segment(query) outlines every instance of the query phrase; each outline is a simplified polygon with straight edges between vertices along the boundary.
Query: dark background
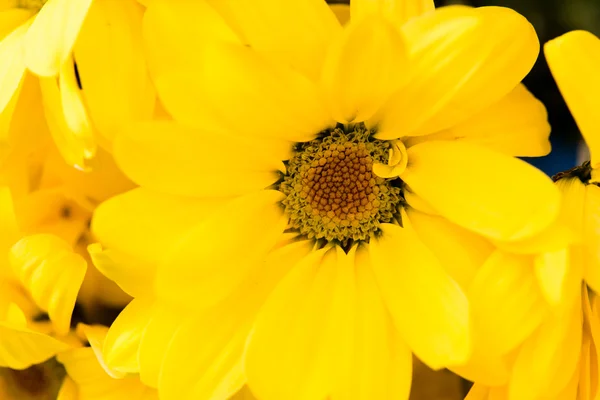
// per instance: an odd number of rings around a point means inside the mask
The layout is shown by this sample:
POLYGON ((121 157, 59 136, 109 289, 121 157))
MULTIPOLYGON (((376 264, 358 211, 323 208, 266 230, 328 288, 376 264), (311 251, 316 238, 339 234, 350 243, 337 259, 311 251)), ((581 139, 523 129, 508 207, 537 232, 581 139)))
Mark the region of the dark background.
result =
MULTIPOLYGON (((587 30, 600 36, 600 0, 434 0, 438 7, 451 4, 464 4, 478 7, 491 5, 510 7, 525 16, 536 28, 541 44, 571 30, 580 29, 587 30)), ((551 139, 553 150, 550 156, 539 159, 531 159, 527 160, 551 175, 575 166, 576 160, 577 148, 581 141, 581 136, 561 96, 551 75, 542 52, 536 64, 524 83, 548 108, 550 122, 553 128, 551 139)), ((333 0, 329 3, 349 3, 343 0, 333 0)))

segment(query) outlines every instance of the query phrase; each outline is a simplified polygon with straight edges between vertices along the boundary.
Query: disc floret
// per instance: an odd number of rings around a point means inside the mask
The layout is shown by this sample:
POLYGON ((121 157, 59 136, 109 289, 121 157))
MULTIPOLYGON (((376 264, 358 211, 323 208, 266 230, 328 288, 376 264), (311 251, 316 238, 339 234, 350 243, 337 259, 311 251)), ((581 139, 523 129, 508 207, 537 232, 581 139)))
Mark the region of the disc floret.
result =
POLYGON ((373 163, 386 163, 390 147, 389 142, 375 139, 362 123, 347 129, 339 127, 325 132, 318 138, 306 143, 296 144, 294 157, 288 161, 286 174, 279 188, 286 196, 283 202, 293 229, 310 238, 323 239, 329 242, 336 241, 345 245, 357 241, 366 241, 379 230, 380 223, 392 222, 402 199, 399 179, 386 179, 376 176, 373 172, 373 163))

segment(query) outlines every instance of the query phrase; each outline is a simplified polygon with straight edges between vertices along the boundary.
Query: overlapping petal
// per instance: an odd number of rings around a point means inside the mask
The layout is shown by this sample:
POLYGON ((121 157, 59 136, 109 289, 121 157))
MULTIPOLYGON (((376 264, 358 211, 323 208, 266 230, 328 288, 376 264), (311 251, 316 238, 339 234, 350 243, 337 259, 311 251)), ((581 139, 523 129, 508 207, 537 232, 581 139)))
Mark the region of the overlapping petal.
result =
POLYGON ((429 140, 457 140, 466 141, 488 147, 511 156, 526 157, 537 157, 547 155, 550 151, 550 126, 547 120, 547 113, 544 105, 531 94, 521 83, 510 93, 497 102, 473 116, 460 123, 440 132, 425 136, 419 136, 409 139, 407 144, 412 145, 429 140))
POLYGON ((351 23, 329 49, 322 73, 322 79, 328 98, 332 114, 336 121, 344 123, 361 122, 371 117, 383 104, 387 99, 401 84, 408 74, 408 61, 404 41, 398 30, 390 23, 384 19, 374 16, 355 23, 351 23))
POLYGON ((42 7, 28 31, 25 40, 25 61, 28 68, 37 75, 49 77, 58 75, 61 68, 69 56, 72 50, 84 20, 93 0, 83 0, 74 2, 69 0, 50 0, 42 7))
POLYGON ((389 19, 398 27, 402 25, 413 18, 418 17, 434 10, 435 6, 433 0, 412 0, 408 1, 398 0, 351 0, 351 11, 352 19, 357 20, 373 14, 380 14, 389 19))
POLYGON ((325 1, 319 0, 291 0, 283 2, 274 2, 267 0, 210 0, 209 2, 253 49, 288 64, 297 70, 316 80, 319 75, 331 38, 340 31, 340 26, 334 15, 325 1))
POLYGON ((470 317, 468 300, 458 284, 446 272, 433 252, 419 239, 406 216, 403 216, 403 227, 390 224, 382 224, 383 236, 370 244, 371 259, 377 280, 396 326, 414 353, 424 362, 434 369, 467 361, 471 350, 470 317))
POLYGON ((155 93, 146 66, 142 40, 142 26, 143 8, 133 0, 124 1, 114 0, 93 2, 83 25, 74 49, 75 58, 80 79, 84 88, 83 94, 90 116, 99 132, 110 141, 113 137, 118 126, 134 119, 149 119, 154 111, 155 93))
POLYGON ((451 221, 468 229, 493 239, 508 241, 520 240, 534 235, 550 225, 558 215, 560 207, 560 193, 551 180, 540 171, 522 161, 474 144, 463 142, 432 141, 416 145, 408 149, 408 167, 400 176, 417 195, 421 197, 442 215, 451 221))
POLYGON ((220 197, 238 195, 266 188, 277 181, 280 175, 277 171, 283 168, 282 160, 289 158, 291 151, 291 143, 266 140, 252 140, 216 131, 189 128, 171 121, 151 121, 132 124, 125 127, 115 140, 114 145, 115 159, 124 172, 135 182, 147 188, 170 194, 189 196, 220 197))
POLYGON ((186 233, 178 242, 158 266, 156 284, 157 294, 163 299, 175 304, 193 304, 197 307, 206 307, 217 303, 225 298, 238 288, 254 269, 261 267, 266 256, 275 245, 282 234, 287 224, 287 219, 280 204, 283 195, 279 192, 269 190, 250 194, 231 201, 186 233))
POLYGON ((531 69, 539 53, 539 43, 534 29, 525 18, 510 9, 498 7, 485 7, 474 9, 456 6, 443 8, 415 19, 404 26, 403 32, 407 40, 413 73, 405 86, 392 97, 380 119, 378 138, 391 139, 403 136, 428 134, 452 127, 490 106, 512 91, 531 69))
POLYGON ((202 49, 204 55, 210 62, 203 63, 201 68, 193 68, 186 66, 166 72, 156 77, 155 82, 159 95, 167 110, 177 121, 203 129, 219 126, 227 128, 231 131, 249 138, 259 138, 263 137, 300 142, 311 140, 322 130, 334 125, 317 85, 296 71, 287 66, 268 59, 252 49, 238 45, 223 43, 214 43, 202 49))
POLYGON ((70 245, 54 235, 39 234, 25 237, 13 246, 10 253, 10 260, 13 270, 24 286, 28 289, 37 305, 47 312, 58 334, 63 336, 69 332, 71 317, 77 296, 85 275, 87 267, 86 261, 78 254, 73 251, 70 245))

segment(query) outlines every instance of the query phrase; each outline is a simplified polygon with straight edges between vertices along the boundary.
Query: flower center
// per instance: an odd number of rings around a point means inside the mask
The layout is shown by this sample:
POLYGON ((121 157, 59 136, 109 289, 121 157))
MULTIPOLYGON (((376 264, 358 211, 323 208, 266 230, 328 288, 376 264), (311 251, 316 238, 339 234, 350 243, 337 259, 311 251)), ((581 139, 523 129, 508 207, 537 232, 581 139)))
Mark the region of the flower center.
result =
POLYGON ((40 10, 43 7, 47 0, 17 0, 17 8, 21 8, 34 11, 36 12, 40 10))
POLYGON ((283 202, 293 228, 309 238, 324 239, 328 242, 336 241, 345 246, 355 241, 365 241, 378 232, 380 224, 392 221, 402 200, 399 179, 383 179, 373 174, 373 163, 386 163, 390 147, 389 142, 374 139, 362 123, 350 128, 337 128, 327 131, 320 137, 309 142, 297 144, 294 156, 288 161, 287 172, 280 185, 280 191, 287 196, 283 202))

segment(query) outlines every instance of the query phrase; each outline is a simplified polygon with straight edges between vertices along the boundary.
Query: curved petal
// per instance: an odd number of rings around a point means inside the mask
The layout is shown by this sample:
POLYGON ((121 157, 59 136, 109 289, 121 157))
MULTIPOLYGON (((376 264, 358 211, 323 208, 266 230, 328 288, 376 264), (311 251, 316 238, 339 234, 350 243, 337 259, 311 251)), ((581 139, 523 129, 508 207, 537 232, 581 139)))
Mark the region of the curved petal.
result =
POLYGON ((56 146, 67 163, 81 170, 88 170, 90 166, 90 161, 95 155, 97 148, 86 113, 81 102, 80 93, 73 86, 74 72, 69 75, 65 72, 64 77, 70 79, 69 83, 62 79, 64 91, 60 89, 55 78, 39 78, 46 120, 49 129, 56 146))
POLYGON ((338 259, 343 251, 332 248, 327 248, 313 252, 298 263, 277 287, 259 313, 248 343, 245 359, 245 368, 249 386, 258 398, 271 399, 304 399, 325 398, 330 394, 332 381, 335 381, 335 366, 338 361, 342 367, 345 359, 338 359, 338 347, 333 340, 335 327, 334 322, 341 323, 343 327, 347 327, 348 320, 335 309, 335 297, 343 292, 351 289, 347 280, 348 269, 338 267, 338 259), (341 282, 337 284, 338 275, 346 275, 346 279, 340 278, 341 282))
POLYGON ((381 14, 388 18, 398 27, 402 26, 403 24, 412 19, 434 10, 435 6, 433 0, 351 0, 351 14, 353 20, 358 20, 373 14, 381 14))
POLYGON ((590 150, 593 167, 600 163, 600 137, 597 133, 600 129, 600 117, 597 112, 599 101, 597 95, 600 90, 600 76, 596 73, 600 65, 600 39, 588 32, 582 31, 573 31, 552 40, 545 44, 544 51, 550 69, 561 92, 585 139, 587 145, 590 150))
POLYGON ((206 43, 215 42, 223 42, 241 44, 240 40, 219 14, 205 1, 182 0, 178 1, 151 1, 143 16, 143 35, 145 55, 151 75, 154 78, 169 70, 178 69, 185 65, 189 66, 193 69, 200 69, 206 61, 201 50, 206 43))
POLYGON ((540 329, 523 344, 516 358, 509 387, 509 395, 511 399, 523 400, 554 395, 559 392, 567 386, 572 375, 576 369, 581 347, 582 333, 582 322, 581 301, 576 301, 562 310, 548 317, 540 329))
POLYGON ((429 140, 456 140, 465 141, 488 147, 494 150, 511 156, 526 157, 537 157, 547 155, 551 149, 549 140, 550 126, 547 120, 547 114, 545 106, 527 90, 524 85, 519 84, 514 90, 499 101, 466 120, 443 131, 429 135, 410 138, 407 142, 408 146, 429 140))
MULTIPOLYGON (((91 230, 97 240, 105 247, 110 250, 114 250, 141 261, 140 265, 157 263, 168 249, 181 235, 217 210, 229 200, 227 199, 198 199, 173 196, 156 192, 143 188, 138 188, 109 199, 96 208, 91 226, 91 230)), ((145 274, 153 275, 153 271, 149 270, 145 274)), ((140 267, 139 273, 145 273, 140 267)), ((148 281, 140 277, 142 281, 148 281)))
POLYGON ((340 381, 335 388, 331 398, 366 400, 375 399, 401 399, 408 398, 410 392, 413 360, 411 352, 394 327, 380 293, 366 248, 362 247, 357 250, 354 265, 345 265, 341 267, 353 270, 355 291, 346 294, 348 299, 342 298, 343 302, 351 310, 344 310, 352 315, 350 329, 340 325, 339 337, 347 338, 339 343, 343 345, 341 352, 352 355, 338 358, 340 361, 347 360, 347 368, 338 368, 347 374, 340 376, 340 381))
POLYGON ((41 76, 49 77, 58 75, 61 68, 70 55, 84 20, 93 0, 80 0, 74 2, 70 0, 50 0, 42 7, 28 31, 25 40, 25 61, 29 69, 34 73, 41 76))
POLYGON ((22 49, 24 38, 30 23, 25 23, 15 29, 5 37, 0 40, 0 58, 5 61, 0 64, 0 86, 2 89, 0 92, 0 114, 4 111, 18 89, 23 79, 25 71, 25 66, 22 54, 22 49))
POLYGON ((165 304, 157 303, 142 335, 138 352, 138 356, 140 368, 140 378, 142 382, 151 387, 157 388, 162 367, 168 346, 169 346, 174 335, 183 324, 186 323, 191 316, 188 310, 184 310, 167 306, 165 304))
POLYGON ((320 73, 323 61, 331 39, 340 29, 340 25, 326 3, 321 0, 290 0, 283 2, 273 2, 269 0, 208 0, 211 4, 253 49, 290 65, 295 69, 316 80, 320 73))
POLYGON ((269 254, 260 270, 248 279, 243 286, 225 301, 215 307, 205 311, 199 312, 176 332, 167 351, 161 371, 159 389, 167 398, 188 399, 219 399, 228 398, 242 386, 246 380, 242 368, 242 355, 246 340, 257 312, 273 289, 296 263, 308 254, 313 249, 312 241, 300 240, 282 246, 269 254), (180 370, 183 362, 188 366, 184 371, 180 370), (189 351, 190 346, 195 349, 192 356, 189 351))
POLYGON ((113 137, 118 126, 135 119, 150 119, 154 111, 155 93, 146 68, 142 39, 142 26, 143 8, 134 0, 111 0, 93 2, 88 15, 83 25, 74 49, 74 54, 81 83, 84 89, 82 93, 91 118, 99 131, 110 141, 113 137))
POLYGON ((251 48, 231 44, 215 43, 202 49, 204 56, 210 61, 203 64, 202 69, 193 69, 188 66, 166 72, 156 77, 155 82, 160 97, 167 110, 179 122, 202 129, 206 129, 216 125, 227 128, 231 132, 251 138, 262 137, 299 142, 312 140, 320 131, 335 124, 329 114, 322 95, 316 84, 287 66, 272 62, 251 48))
POLYGON ((280 146, 278 142, 263 140, 254 141, 220 133, 189 128, 171 121, 150 121, 132 124, 125 127, 115 139, 114 146, 114 154, 118 165, 132 180, 142 186, 159 191, 177 195, 214 197, 238 195, 267 187, 279 179, 278 169, 282 168, 282 160, 288 158, 291 151, 291 144, 280 146))
POLYGON ((373 267, 377 280, 396 326, 414 353, 425 363, 434 369, 454 364, 466 363, 471 351, 470 316, 468 300, 459 286, 445 271, 435 255, 417 236, 405 214, 402 219, 404 227, 390 224, 382 224, 383 235, 370 243, 370 251, 373 267))
POLYGON ((103 358, 108 368, 123 373, 139 373, 140 369, 138 357, 138 351, 143 333, 151 317, 153 309, 152 302, 142 298, 136 298, 131 301, 119 315, 110 327, 103 343, 102 352, 103 358))
POLYGON ((515 255, 498 250, 492 254, 478 272, 469 289, 468 294, 472 306, 474 325, 477 338, 477 345, 484 349, 484 354, 503 355, 514 349, 538 327, 549 312, 542 294, 538 287, 533 267, 533 257, 515 255))
POLYGON ((18 323, 12 321, 0 320, 0 336, 2 339, 0 346, 0 366, 21 370, 40 363, 69 348, 68 345, 48 335, 31 330, 18 323))
POLYGON ((550 179, 540 171, 522 161, 474 144, 463 142, 432 141, 416 145, 408 149, 408 167, 401 175, 401 179, 407 183, 415 193, 421 197, 443 216, 466 228, 493 239, 508 241, 520 240, 532 236, 546 228, 557 217, 560 207, 560 193, 550 179))
POLYGON ((600 290, 600 198, 600 187, 591 184, 586 186, 584 209, 583 236, 583 245, 585 261, 584 276, 586 283, 595 290, 600 290))
POLYGON ((276 191, 261 191, 231 201, 188 232, 179 241, 159 265, 157 271, 156 288, 159 297, 175 304, 193 304, 200 308, 212 305, 225 298, 240 285, 253 269, 259 267, 282 234, 287 224, 287 218, 279 204, 283 195, 276 191))
POLYGON ((436 256, 447 273, 465 290, 469 287, 478 270, 493 250, 493 246, 484 238, 448 221, 444 217, 434 216, 409 208, 407 214, 411 224, 419 238, 436 256))
POLYGON ((400 85, 407 75, 408 61, 403 38, 397 29, 383 18, 371 17, 349 25, 338 39, 334 41, 329 49, 321 75, 324 87, 326 91, 333 118, 337 121, 342 123, 361 122, 371 117, 384 103, 387 99, 400 85))
POLYGON ((380 124, 379 138, 390 139, 408 135, 421 135, 433 133, 454 126, 497 102, 512 91, 531 69, 539 52, 539 43, 534 29, 524 17, 508 8, 496 7, 483 7, 475 9, 457 6, 442 8, 411 21, 403 29, 411 55, 411 69, 413 73, 407 84, 391 98, 380 124))
POLYGON ((579 293, 581 284, 582 270, 581 265, 575 261, 572 255, 573 248, 564 248, 559 250, 546 252, 536 255, 534 264, 536 277, 540 288, 547 302, 554 306, 572 302, 579 293))
POLYGON ((10 251, 10 262, 13 270, 23 284, 29 291, 36 304, 42 309, 48 312, 50 319, 59 335, 65 335, 69 332, 71 317, 79 290, 83 281, 87 268, 85 259, 73 251, 70 245, 54 235, 40 234, 25 237, 15 244, 10 251))
POLYGON ((158 400, 158 393, 153 389, 146 386, 136 377, 128 377, 121 379, 114 379, 110 377, 102 367, 97 358, 92 348, 86 347, 75 349, 62 353, 58 356, 58 360, 63 364, 69 377, 76 383, 80 399, 99 400, 105 399, 118 400, 158 400))

